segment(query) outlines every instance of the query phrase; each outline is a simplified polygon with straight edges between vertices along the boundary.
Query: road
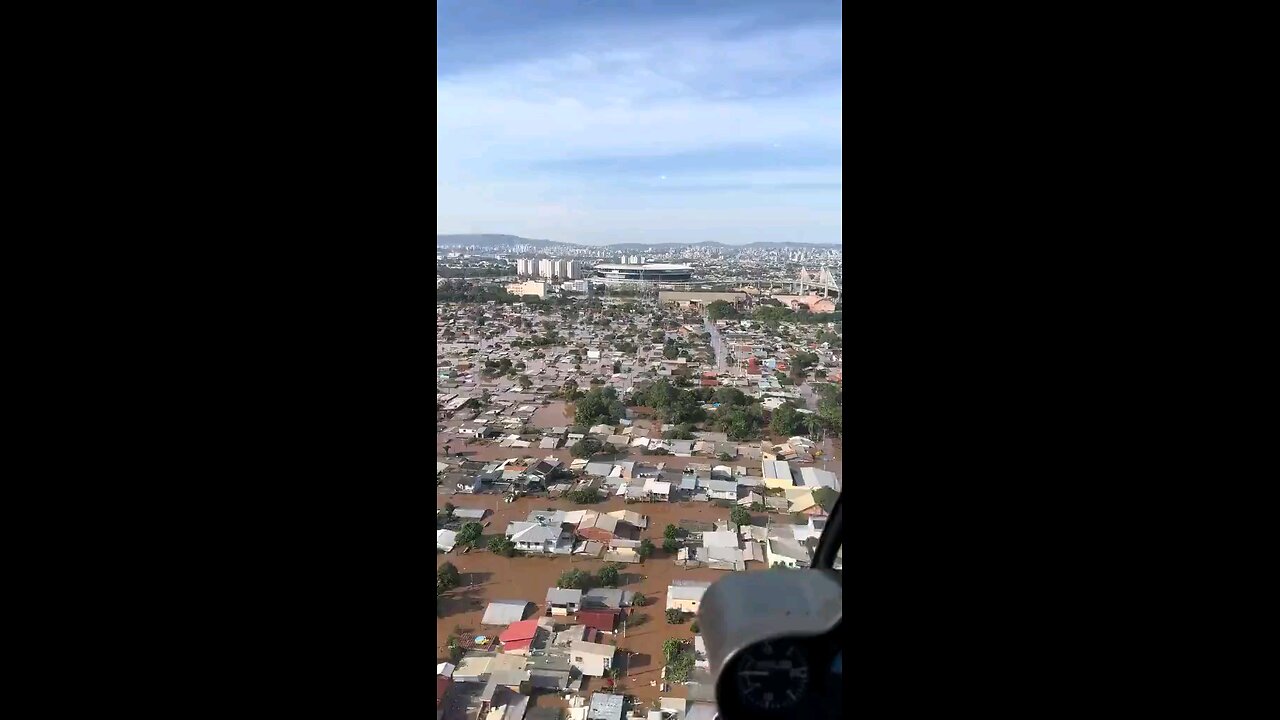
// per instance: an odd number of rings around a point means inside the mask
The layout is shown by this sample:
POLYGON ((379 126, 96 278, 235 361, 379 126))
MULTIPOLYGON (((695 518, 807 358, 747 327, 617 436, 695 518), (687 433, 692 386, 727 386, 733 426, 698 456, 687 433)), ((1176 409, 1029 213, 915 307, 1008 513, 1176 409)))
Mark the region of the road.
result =
MULTIPOLYGON (((798 391, 804 400, 807 409, 816 413, 817 412, 819 399, 809 383, 805 382, 798 387, 798 391)), ((822 463, 823 469, 827 469, 827 464, 832 458, 834 450, 831 439, 824 437, 820 445, 822 452, 822 463)))
POLYGON ((704 323, 707 331, 711 336, 711 344, 716 354, 717 368, 720 373, 725 373, 727 365, 726 358, 726 353, 716 325, 711 321, 709 317, 704 316, 704 323))

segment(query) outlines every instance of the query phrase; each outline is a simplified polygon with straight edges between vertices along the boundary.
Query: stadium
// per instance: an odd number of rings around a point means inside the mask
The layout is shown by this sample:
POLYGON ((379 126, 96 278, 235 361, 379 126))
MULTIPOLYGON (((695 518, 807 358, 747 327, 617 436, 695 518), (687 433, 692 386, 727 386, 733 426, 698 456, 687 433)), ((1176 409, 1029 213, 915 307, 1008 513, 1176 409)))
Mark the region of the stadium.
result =
POLYGON ((658 263, 649 264, 599 264, 594 267, 594 278, 609 281, 660 283, 675 283, 692 281, 693 267, 685 265, 658 263))

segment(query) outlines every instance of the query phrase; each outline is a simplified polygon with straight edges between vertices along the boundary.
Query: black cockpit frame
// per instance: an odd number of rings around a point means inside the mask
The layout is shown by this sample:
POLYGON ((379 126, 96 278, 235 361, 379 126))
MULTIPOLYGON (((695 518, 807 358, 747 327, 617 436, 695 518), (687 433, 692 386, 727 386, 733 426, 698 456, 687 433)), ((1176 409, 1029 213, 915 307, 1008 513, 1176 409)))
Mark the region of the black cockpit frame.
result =
POLYGON ((842 514, 841 509, 843 498, 843 492, 837 498, 815 551, 812 567, 816 569, 833 568, 835 559, 841 547, 842 525, 842 514))

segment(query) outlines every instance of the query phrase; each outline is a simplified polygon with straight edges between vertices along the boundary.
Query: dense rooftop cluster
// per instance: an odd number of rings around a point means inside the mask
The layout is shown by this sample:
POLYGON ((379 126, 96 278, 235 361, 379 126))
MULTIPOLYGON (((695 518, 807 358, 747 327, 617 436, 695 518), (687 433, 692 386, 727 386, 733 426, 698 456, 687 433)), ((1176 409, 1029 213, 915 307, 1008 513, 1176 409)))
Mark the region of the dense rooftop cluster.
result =
POLYGON ((706 654, 694 619, 709 581, 696 573, 775 567, 808 568, 842 483, 837 464, 828 470, 834 441, 841 435, 842 326, 835 298, 781 293, 746 285, 712 292, 585 288, 578 282, 538 283, 539 297, 511 294, 530 285, 507 283, 494 267, 491 277, 443 278, 437 308, 437 494, 437 558, 437 594, 448 614, 471 616, 480 627, 448 634, 437 661, 437 718, 550 717, 539 698, 544 694, 568 697, 562 716, 580 720, 661 717, 697 720, 714 716, 706 654), (526 597, 476 595, 468 570, 484 556, 513 564, 513 573, 544 573, 543 590, 526 590, 526 597), (638 680, 628 674, 636 641, 625 632, 645 621, 659 623, 667 636, 656 655, 662 671, 638 680), (673 569, 693 575, 651 590, 661 602, 647 613, 639 579, 673 569))

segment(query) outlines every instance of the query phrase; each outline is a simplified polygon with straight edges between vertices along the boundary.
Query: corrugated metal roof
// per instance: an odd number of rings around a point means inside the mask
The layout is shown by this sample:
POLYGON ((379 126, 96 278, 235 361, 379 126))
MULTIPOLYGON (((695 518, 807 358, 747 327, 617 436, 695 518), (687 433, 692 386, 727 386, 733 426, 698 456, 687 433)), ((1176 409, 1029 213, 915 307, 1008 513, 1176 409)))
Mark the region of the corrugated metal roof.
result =
POLYGON ((582 597, 582 589, 549 588, 545 599, 547 603, 567 604, 565 603, 579 604, 582 597))
POLYGON ((488 605, 482 619, 481 623, 487 625, 507 625, 522 620, 525 612, 530 602, 522 600, 495 600, 488 605))
POLYGON ((619 695, 603 693, 592 693, 587 715, 587 720, 621 720, 623 709, 623 696, 619 695))

